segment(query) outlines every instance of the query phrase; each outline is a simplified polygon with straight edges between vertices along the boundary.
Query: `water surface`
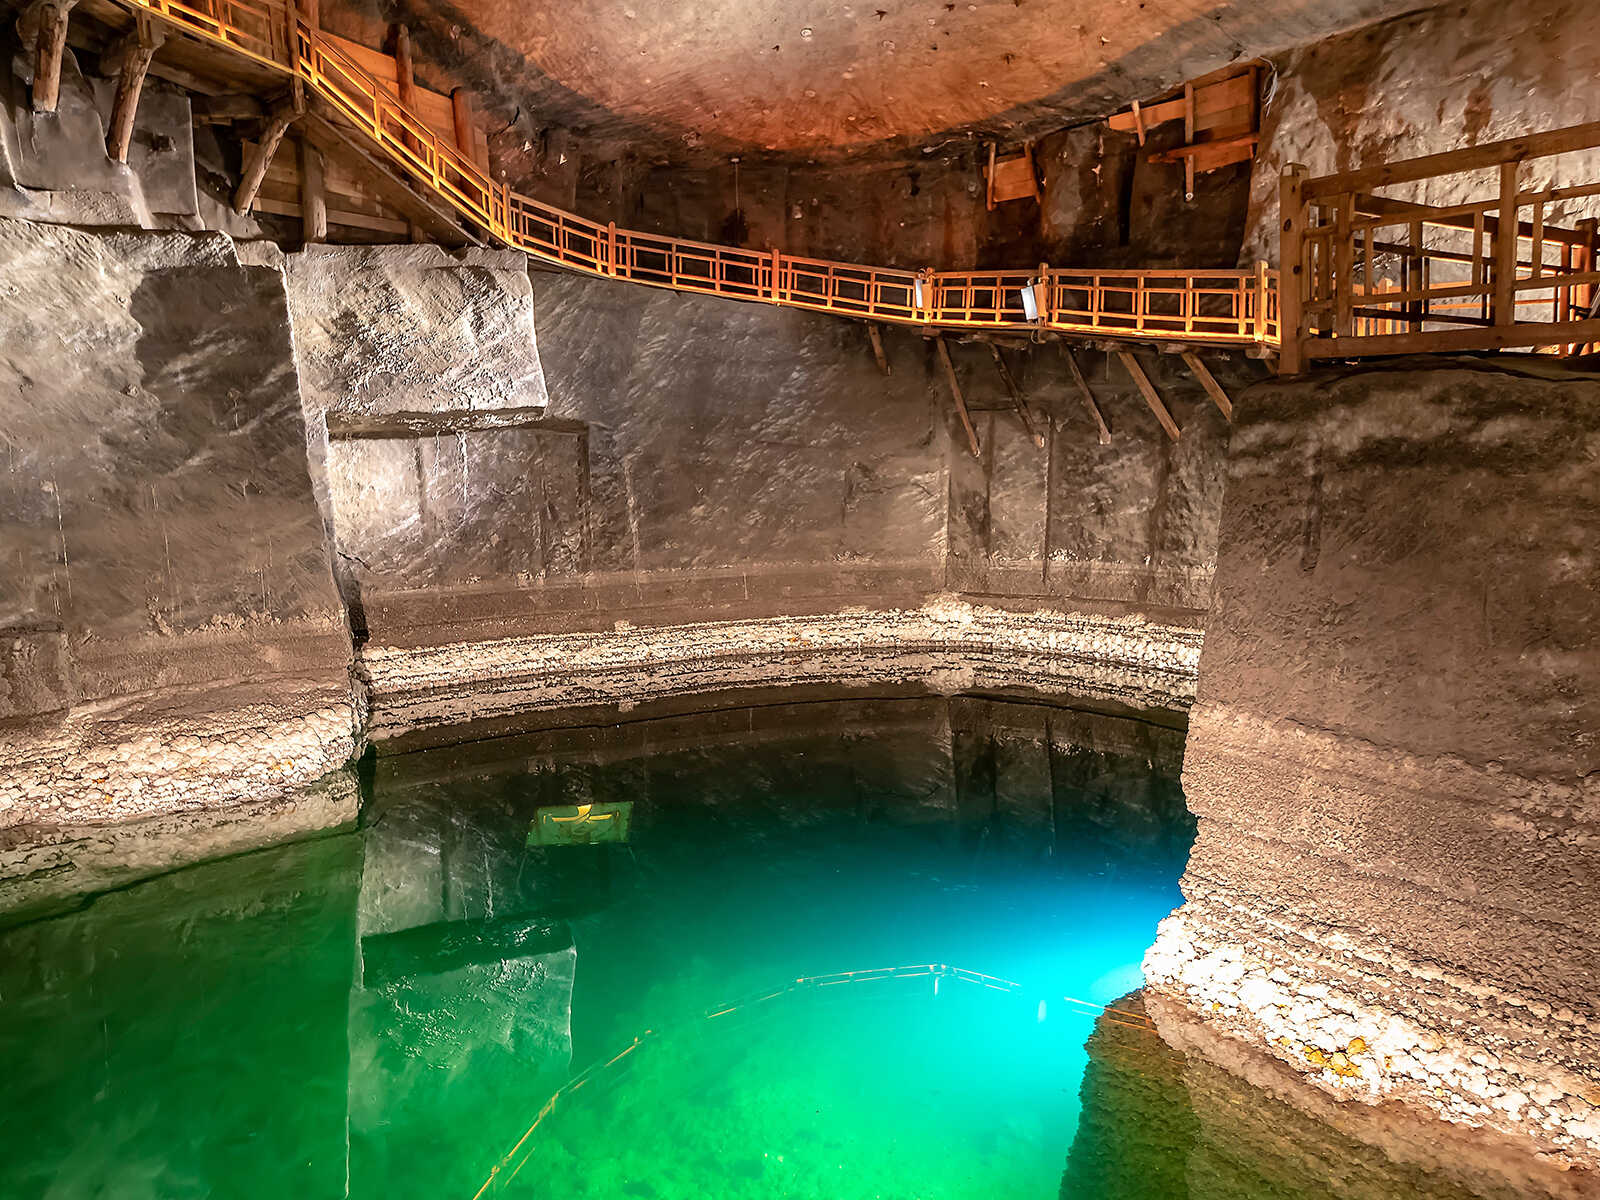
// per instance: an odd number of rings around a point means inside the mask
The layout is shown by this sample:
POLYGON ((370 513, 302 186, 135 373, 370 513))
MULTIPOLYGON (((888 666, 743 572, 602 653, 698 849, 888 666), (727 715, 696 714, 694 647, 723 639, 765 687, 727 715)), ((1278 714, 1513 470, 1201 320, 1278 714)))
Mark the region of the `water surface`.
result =
MULTIPOLYGON (((993 699, 963 698, 777 705, 502 739, 377 760, 360 829, 190 868, 95 898, 78 911, 0 933, 0 1059, 6 1066, 0 1196, 134 1198, 475 1197, 628 1198, 791 1197, 1320 1196, 1329 1182, 1303 1164, 1327 1162, 1347 1176, 1371 1151, 1278 1114, 1273 1100, 1184 1061, 1148 1030, 1100 1017, 1079 1001, 1138 1009, 1139 963, 1160 919, 1181 900, 1177 886, 1194 828, 1178 786, 1182 732, 1159 723, 993 699), (630 801, 627 843, 530 848, 528 831, 542 807, 630 801), (539 1119, 551 1095, 584 1070, 594 1072, 539 1119)), ((1437 1194, 1377 1156, 1364 1195, 1437 1194)))

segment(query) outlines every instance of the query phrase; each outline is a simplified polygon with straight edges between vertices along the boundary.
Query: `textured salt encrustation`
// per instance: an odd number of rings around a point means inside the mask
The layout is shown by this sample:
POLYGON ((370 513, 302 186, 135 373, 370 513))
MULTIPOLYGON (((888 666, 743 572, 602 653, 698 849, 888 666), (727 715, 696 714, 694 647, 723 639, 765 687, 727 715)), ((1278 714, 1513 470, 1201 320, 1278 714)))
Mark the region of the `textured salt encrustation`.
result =
POLYGON ((371 736, 381 738, 455 721, 579 704, 622 703, 749 685, 922 681, 940 692, 1012 684, 1147 707, 1184 708, 1192 699, 1202 631, 1127 617, 1046 612, 1016 613, 943 599, 916 610, 848 611, 828 616, 719 622, 517 638, 420 648, 366 646, 357 667, 371 691, 371 736))

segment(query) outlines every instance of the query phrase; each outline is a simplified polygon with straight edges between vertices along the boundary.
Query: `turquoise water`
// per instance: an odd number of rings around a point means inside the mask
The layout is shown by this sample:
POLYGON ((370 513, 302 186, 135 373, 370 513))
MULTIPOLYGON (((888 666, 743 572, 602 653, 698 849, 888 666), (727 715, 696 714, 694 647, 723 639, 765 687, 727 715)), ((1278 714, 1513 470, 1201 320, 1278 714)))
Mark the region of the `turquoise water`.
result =
POLYGON ((1215 1083, 1147 1032, 1108 1024, 1064 997, 1108 1004, 1138 987, 1140 958, 1171 907, 1193 830, 1177 781, 1182 731, 1092 714, 963 698, 782 706, 505 739, 377 760, 360 829, 183 870, 96 898, 76 912, 0 932, 0 1059, 5 1069, 0 1196, 64 1198, 459 1197, 490 1195, 561 1198, 1189 1196, 1280 1196, 1327 1194, 1305 1171, 1309 1143, 1346 1175, 1364 1152, 1298 1128, 1286 1173, 1247 1135, 1218 1157, 1214 1114, 1269 1114, 1273 1101, 1215 1083), (631 800, 628 844, 529 848, 526 834, 541 806, 631 800), (558 1087, 625 1050, 536 1122, 558 1087), (886 967, 905 971, 796 983, 886 967))

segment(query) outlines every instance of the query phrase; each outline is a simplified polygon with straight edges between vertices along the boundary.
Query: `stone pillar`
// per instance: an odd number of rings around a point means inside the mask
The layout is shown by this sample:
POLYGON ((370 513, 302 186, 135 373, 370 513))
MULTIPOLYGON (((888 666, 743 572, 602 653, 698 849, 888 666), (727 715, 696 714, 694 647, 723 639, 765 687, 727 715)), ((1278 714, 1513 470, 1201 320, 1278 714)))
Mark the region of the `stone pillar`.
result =
POLYGON ((1165 923, 1145 966, 1151 984, 1221 1027, 1269 1051, 1337 1097, 1368 1102, 1397 1099, 1463 1123, 1515 1132, 1569 1162, 1600 1160, 1600 1013, 1595 984, 1600 945, 1600 610, 1595 546, 1600 542, 1600 379, 1486 366, 1415 370, 1399 367, 1259 386, 1241 404, 1222 519, 1216 585, 1187 745, 1184 784, 1200 830, 1184 883, 1185 905, 1165 923))

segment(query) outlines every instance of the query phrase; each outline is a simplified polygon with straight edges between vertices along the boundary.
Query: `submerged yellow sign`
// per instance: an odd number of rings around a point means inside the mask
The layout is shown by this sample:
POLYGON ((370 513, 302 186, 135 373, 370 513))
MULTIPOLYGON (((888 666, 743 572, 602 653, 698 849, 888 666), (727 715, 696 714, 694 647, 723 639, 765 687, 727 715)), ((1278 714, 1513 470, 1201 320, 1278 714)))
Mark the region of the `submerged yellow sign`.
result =
POLYGON ((628 838, 632 801, 617 801, 568 806, 553 806, 538 809, 526 842, 530 846, 577 845, 626 842, 628 838))

